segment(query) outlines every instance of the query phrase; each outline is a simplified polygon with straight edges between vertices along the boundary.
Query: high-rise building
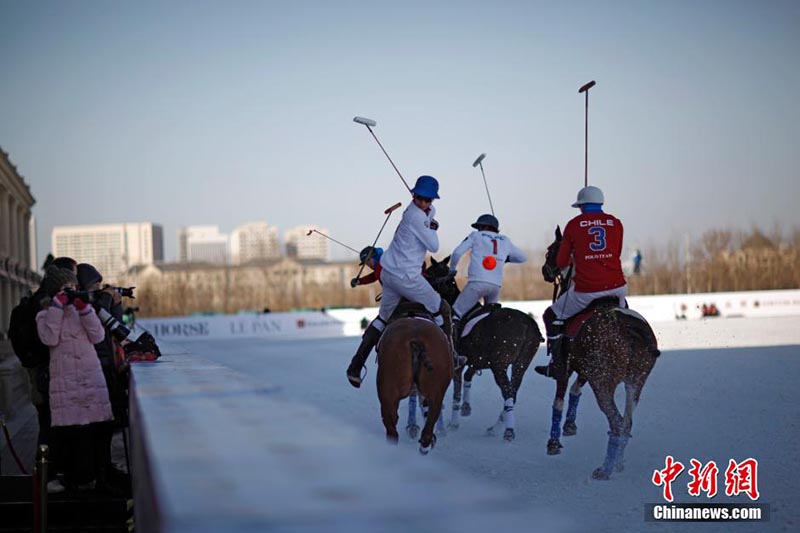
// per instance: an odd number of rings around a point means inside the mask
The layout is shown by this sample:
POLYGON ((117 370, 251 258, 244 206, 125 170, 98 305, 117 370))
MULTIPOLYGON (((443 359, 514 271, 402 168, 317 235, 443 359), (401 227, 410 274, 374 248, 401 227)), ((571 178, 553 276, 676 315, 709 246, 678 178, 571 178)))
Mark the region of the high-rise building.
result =
POLYGON ((163 260, 163 231, 160 225, 146 222, 144 223, 133 223, 98 225, 66 226, 57 226, 52 229, 51 243, 54 256, 68 256, 80 263, 91 263, 105 276, 109 277, 118 275, 135 265, 146 265, 163 260))
POLYGON ((264 222, 254 222, 237 227, 231 234, 231 252, 233 264, 244 264, 251 261, 266 259, 276 259, 281 257, 280 243, 277 228, 264 222))
POLYGON ((316 232, 309 233, 309 231, 314 230, 327 234, 329 230, 312 225, 308 226, 299 226, 288 230, 285 234, 286 247, 288 256, 297 259, 316 259, 324 261, 329 261, 330 257, 330 242, 316 232))
POLYGON ((219 264, 226 264, 230 256, 229 251, 228 235, 219 232, 219 226, 211 225, 181 227, 178 231, 179 261, 201 261, 219 264))

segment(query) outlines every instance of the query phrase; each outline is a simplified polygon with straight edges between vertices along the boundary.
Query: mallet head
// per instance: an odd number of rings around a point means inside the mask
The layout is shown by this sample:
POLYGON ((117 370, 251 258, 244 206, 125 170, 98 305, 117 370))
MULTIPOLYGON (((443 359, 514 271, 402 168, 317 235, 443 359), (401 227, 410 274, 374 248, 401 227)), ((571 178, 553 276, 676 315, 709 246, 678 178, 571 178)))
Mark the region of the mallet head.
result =
POLYGON ((596 81, 592 80, 584 85, 579 89, 579 93, 582 93, 589 90, 591 88, 596 85, 596 81))
POLYGON ((309 236, 313 233, 314 230, 313 229, 309 229, 306 235, 309 236))
POLYGON ((399 202, 388 208, 384 211, 384 214, 388 215, 400 207, 401 207, 402 203, 400 202, 399 202))
POLYGON ((356 116, 353 119, 354 122, 370 127, 375 127, 377 123, 375 121, 368 118, 356 116))
POLYGON ((472 165, 473 167, 477 167, 483 161, 487 154, 486 153, 482 153, 474 162, 472 165))

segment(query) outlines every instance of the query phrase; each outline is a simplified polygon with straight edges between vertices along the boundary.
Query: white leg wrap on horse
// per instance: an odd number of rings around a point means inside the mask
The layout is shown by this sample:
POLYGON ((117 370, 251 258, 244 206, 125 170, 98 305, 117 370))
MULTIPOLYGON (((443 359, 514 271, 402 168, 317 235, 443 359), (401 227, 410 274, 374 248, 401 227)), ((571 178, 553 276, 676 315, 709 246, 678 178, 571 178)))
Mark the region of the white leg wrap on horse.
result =
POLYGON ((470 398, 471 388, 472 384, 471 381, 465 381, 463 384, 463 400, 462 398, 463 403, 470 403, 470 398))
POLYGON ((563 411, 564 404, 564 400, 562 399, 555 399, 553 403, 553 408, 554 408, 560 411, 563 411))
POLYGON ((505 425, 506 429, 515 429, 514 403, 514 398, 510 398, 505 400, 504 405, 504 411, 505 425))

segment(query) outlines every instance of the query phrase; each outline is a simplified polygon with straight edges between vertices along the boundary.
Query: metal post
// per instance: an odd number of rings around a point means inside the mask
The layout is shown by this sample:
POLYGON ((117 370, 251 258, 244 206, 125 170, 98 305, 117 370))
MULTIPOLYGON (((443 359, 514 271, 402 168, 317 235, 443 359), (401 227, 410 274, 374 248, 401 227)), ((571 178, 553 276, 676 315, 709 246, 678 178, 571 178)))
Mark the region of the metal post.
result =
POLYGON ((33 498, 33 508, 34 512, 33 521, 33 531, 36 533, 46 533, 48 526, 47 522, 48 496, 47 488, 48 478, 48 465, 49 447, 46 445, 40 445, 37 452, 35 470, 33 478, 34 485, 33 498))

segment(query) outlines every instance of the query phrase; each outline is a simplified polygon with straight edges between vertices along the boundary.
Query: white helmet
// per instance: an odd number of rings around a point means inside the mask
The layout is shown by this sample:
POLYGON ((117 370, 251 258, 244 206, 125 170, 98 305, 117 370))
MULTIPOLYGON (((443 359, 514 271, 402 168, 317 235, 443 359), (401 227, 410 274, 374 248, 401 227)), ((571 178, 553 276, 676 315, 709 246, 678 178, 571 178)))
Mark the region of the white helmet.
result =
POLYGON ((599 188, 592 186, 588 186, 581 189, 578 193, 576 202, 572 204, 572 207, 578 208, 583 204, 591 203, 598 204, 604 204, 604 197, 603 193, 599 188))

